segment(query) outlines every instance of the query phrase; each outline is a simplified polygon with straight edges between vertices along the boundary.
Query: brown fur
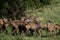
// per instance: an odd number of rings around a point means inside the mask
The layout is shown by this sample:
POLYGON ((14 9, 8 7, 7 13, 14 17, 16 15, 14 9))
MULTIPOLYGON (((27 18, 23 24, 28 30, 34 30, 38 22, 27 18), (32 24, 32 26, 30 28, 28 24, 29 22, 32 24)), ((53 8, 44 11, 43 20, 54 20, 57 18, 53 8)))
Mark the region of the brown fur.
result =
POLYGON ((41 32, 40 27, 39 25, 40 21, 36 21, 39 19, 32 19, 31 17, 27 17, 25 20, 25 26, 27 30, 28 31, 26 32, 31 31, 31 34, 33 34, 33 31, 37 33, 37 35, 41 36, 41 32))
POLYGON ((51 35, 54 34, 52 35, 56 35, 56 29, 55 24, 50 24, 49 26, 48 24, 48 29, 51 33, 51 35))
POLYGON ((60 31, 60 24, 55 24, 56 30, 58 34, 60 31))
POLYGON ((41 37, 41 31, 39 27, 37 24, 33 23, 33 22, 26 24, 26 28, 27 28, 27 30, 30 30, 33 35, 33 31, 37 33, 37 35, 41 37), (32 31, 32 30, 34 30, 32 31))
POLYGON ((18 24, 17 26, 16 20, 12 21, 11 23, 13 35, 16 35, 18 28, 18 24))
POLYGON ((7 34, 7 28, 9 24, 8 19, 0 19, 0 28, 1 32, 6 31, 7 34))
POLYGON ((8 30, 7 29, 9 25, 9 23, 8 19, 3 19, 3 24, 2 29, 4 32, 5 30, 7 34, 8 32, 8 30))
POLYGON ((18 29, 20 33, 25 32, 25 28, 24 25, 25 25, 24 21, 20 20, 15 20, 11 22, 12 27, 13 29, 11 30, 15 32, 14 33, 15 35, 15 33, 18 29), (15 30, 16 31, 14 31, 14 30, 15 30))
POLYGON ((51 32, 51 35, 56 35, 56 29, 55 24, 53 24, 49 22, 47 22, 47 24, 40 23, 40 25, 41 29, 45 30, 47 32, 47 36, 48 36, 48 32, 51 32))
POLYGON ((3 19, 0 19, 0 32, 2 32, 2 31, 3 19))
POLYGON ((51 32, 51 35, 56 36, 56 29, 55 24, 53 24, 51 20, 48 20, 47 23, 48 32, 51 32))

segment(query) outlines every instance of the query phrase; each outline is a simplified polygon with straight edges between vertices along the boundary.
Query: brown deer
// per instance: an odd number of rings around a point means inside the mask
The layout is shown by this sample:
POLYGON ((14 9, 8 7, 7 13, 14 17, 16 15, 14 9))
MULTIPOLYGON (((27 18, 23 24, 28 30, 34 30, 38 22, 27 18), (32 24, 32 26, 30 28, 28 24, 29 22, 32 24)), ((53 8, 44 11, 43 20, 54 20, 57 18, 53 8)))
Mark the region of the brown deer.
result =
POLYGON ((42 37, 41 36, 41 32, 40 27, 36 24, 32 22, 27 24, 26 23, 26 27, 27 31, 30 31, 33 36, 33 32, 36 32, 38 36, 42 37))
POLYGON ((24 25, 24 21, 20 20, 15 20, 11 22, 13 35, 16 35, 17 34, 17 30, 19 30, 20 35, 21 33, 24 32, 25 32, 26 29, 24 25))
POLYGON ((49 19, 46 24, 43 24, 41 21, 40 25, 41 29, 46 31, 47 32, 47 36, 48 36, 48 32, 52 33, 50 34, 52 35, 56 35, 56 29, 55 24, 53 24, 49 19))
POLYGON ((8 32, 8 30, 7 29, 9 25, 9 23, 8 19, 5 19, 4 17, 3 22, 2 29, 4 32, 5 30, 7 34, 8 32))
POLYGON ((39 24, 36 20, 29 18, 28 17, 25 21, 26 23, 25 28, 26 26, 27 32, 30 31, 33 36, 33 32, 36 32, 38 36, 42 37, 41 36, 41 32, 39 24))
POLYGON ((55 24, 56 29, 56 33, 60 33, 60 24, 55 24))
POLYGON ((11 23, 13 35, 16 35, 17 34, 18 26, 16 22, 16 20, 12 21, 11 22, 11 23))
POLYGON ((3 19, 0 19, 0 32, 2 32, 2 31, 3 19))

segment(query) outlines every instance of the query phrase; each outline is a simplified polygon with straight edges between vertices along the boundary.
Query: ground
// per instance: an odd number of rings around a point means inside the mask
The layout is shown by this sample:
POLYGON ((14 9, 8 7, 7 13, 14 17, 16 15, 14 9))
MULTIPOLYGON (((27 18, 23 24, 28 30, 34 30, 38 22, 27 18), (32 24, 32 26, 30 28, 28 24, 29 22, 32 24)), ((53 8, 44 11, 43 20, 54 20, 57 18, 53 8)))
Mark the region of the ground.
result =
MULTIPOLYGON (((53 37, 54 36, 50 37, 52 36, 45 37, 46 35, 46 33, 43 29, 42 32, 42 37, 37 37, 34 33, 34 35, 30 37, 28 36, 19 35, 13 36, 11 32, 11 28, 9 26, 8 30, 8 34, 5 34, 5 32, 1 33, 0 34, 0 40, 60 40, 60 35, 53 37)), ((50 35, 50 34, 49 33, 49 35, 50 35)))

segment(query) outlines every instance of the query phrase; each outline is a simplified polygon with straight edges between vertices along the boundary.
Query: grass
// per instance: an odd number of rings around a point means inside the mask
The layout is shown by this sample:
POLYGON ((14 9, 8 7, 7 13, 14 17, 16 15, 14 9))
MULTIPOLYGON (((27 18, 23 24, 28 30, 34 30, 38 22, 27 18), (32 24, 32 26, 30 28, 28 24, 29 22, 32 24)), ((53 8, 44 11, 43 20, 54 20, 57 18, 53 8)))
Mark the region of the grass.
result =
MULTIPOLYGON (((24 36, 20 35, 12 36, 10 32, 9 34, 2 33, 0 35, 0 40, 60 40, 60 35, 56 36, 58 37, 42 37, 42 38, 34 36, 28 37, 29 36, 24 36)), ((45 34, 45 32, 43 32, 42 35, 44 36, 45 34)))
POLYGON ((54 23, 59 23, 60 25, 60 5, 56 5, 58 6, 54 5, 48 6, 50 5, 47 6, 42 8, 36 9, 28 9, 24 12, 30 16, 35 16, 39 18, 41 20, 43 21, 41 22, 45 22, 49 17, 54 23))
POLYGON ((60 40, 60 35, 59 35, 55 37, 49 37, 51 36, 45 37, 46 35, 46 33, 43 29, 42 32, 42 37, 41 38, 37 36, 34 35, 30 37, 28 36, 19 35, 13 36, 11 33, 11 26, 9 26, 8 29, 8 34, 5 34, 5 32, 1 33, 0 34, 0 40, 60 40))
MULTIPOLYGON (((58 4, 56 6, 56 4, 49 6, 37 9, 26 9, 25 13, 31 16, 36 16, 41 20, 43 21, 41 22, 47 22, 45 21, 49 18, 52 19, 53 22, 56 23, 60 24, 60 3, 58 4)), ((9 34, 1 33, 0 36, 0 40, 60 40, 60 35, 59 35, 56 37, 45 37, 39 38, 41 37, 36 37, 35 35, 30 37, 26 36, 19 35, 13 36, 12 36, 11 32, 11 28, 9 26, 8 31, 9 34)), ((46 32, 42 30, 42 35, 45 36, 46 36, 46 32)), ((60 1, 59 0, 59 2, 60 2, 60 1)))

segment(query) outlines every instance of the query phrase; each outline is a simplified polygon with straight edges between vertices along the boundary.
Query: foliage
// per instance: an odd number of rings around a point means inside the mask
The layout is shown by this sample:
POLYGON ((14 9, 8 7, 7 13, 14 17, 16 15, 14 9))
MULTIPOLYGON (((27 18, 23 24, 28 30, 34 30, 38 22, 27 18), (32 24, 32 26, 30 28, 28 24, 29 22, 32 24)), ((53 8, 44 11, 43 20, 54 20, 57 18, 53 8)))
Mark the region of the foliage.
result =
POLYGON ((25 15, 25 12, 23 12, 27 9, 35 9, 33 8, 37 9, 44 6, 49 5, 52 3, 55 3, 51 1, 54 1, 52 0, 0 0, 0 18, 4 17, 8 18, 19 19, 20 17, 25 15))

